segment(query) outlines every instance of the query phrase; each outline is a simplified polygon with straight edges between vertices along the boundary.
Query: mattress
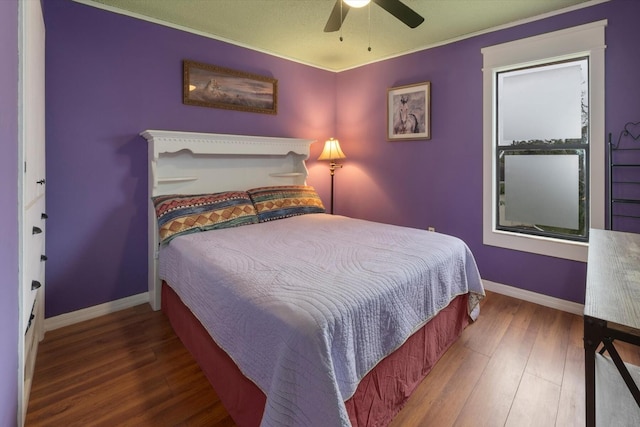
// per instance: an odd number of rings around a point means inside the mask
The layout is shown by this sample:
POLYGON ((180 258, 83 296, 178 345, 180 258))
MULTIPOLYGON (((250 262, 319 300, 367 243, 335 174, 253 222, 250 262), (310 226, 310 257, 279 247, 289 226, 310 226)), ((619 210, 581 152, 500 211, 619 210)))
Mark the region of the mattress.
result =
POLYGON ((325 214, 311 214, 257 224, 178 237, 159 251, 160 278, 167 281, 219 346, 230 356, 242 373, 259 387, 267 397, 261 425, 350 425, 344 402, 352 397, 359 383, 372 368, 398 347, 459 295, 469 294, 468 314, 477 316, 477 303, 484 292, 473 256, 462 240, 441 234, 325 214))

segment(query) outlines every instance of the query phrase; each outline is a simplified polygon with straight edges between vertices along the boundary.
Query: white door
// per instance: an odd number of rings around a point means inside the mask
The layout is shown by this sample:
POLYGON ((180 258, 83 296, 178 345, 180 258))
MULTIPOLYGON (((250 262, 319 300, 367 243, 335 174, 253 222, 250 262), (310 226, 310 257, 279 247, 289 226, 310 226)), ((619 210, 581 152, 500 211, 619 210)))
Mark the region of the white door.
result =
POLYGON ((23 425, 27 408, 38 343, 44 336, 44 281, 46 216, 45 203, 45 69, 45 30, 40 0, 24 0, 19 2, 19 56, 20 64, 19 79, 19 108, 20 170, 19 179, 20 203, 19 267, 20 275, 20 319, 19 368, 18 425, 23 425))

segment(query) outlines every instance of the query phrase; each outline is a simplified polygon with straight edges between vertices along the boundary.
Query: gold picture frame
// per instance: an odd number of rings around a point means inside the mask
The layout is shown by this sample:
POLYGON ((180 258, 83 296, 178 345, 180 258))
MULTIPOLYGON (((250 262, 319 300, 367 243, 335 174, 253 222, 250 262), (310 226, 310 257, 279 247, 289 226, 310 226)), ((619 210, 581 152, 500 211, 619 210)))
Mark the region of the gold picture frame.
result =
POLYGON ((183 104, 269 114, 277 114, 277 95, 278 83, 277 79, 239 71, 217 66, 188 60, 183 60, 183 104))
POLYGON ((415 84, 391 88, 387 89, 387 141, 413 140, 431 140, 431 83, 428 81, 415 84))

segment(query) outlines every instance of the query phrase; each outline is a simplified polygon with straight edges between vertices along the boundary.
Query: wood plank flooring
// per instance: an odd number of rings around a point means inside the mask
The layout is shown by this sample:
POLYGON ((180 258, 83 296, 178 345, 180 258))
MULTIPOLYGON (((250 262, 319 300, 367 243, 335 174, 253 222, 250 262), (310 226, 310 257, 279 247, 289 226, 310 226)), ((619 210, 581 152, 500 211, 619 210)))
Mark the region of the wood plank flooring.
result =
MULTIPOLYGON (((39 350, 25 426, 235 426, 197 365, 173 332, 165 316, 160 312, 153 312, 146 304, 46 333, 39 350)), ((487 292, 478 321, 468 327, 420 385, 390 427, 435 426, 584 426, 584 352, 582 344, 582 317, 497 294, 487 292)), ((620 344, 619 349, 625 361, 640 365, 640 350, 620 344)))

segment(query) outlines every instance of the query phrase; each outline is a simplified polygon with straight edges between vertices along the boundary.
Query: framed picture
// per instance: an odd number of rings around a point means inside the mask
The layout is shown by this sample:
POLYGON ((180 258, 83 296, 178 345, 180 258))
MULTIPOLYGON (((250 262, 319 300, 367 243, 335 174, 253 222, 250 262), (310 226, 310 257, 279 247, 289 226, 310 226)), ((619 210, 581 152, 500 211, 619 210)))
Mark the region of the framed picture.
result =
POLYGON ((387 89, 387 140, 391 141, 406 140, 426 140, 431 138, 430 97, 430 92, 431 86, 430 81, 416 84, 387 89))
POLYGON ((270 114, 277 114, 277 80, 273 78, 237 71, 230 69, 192 61, 184 60, 183 65, 183 104, 270 114))

